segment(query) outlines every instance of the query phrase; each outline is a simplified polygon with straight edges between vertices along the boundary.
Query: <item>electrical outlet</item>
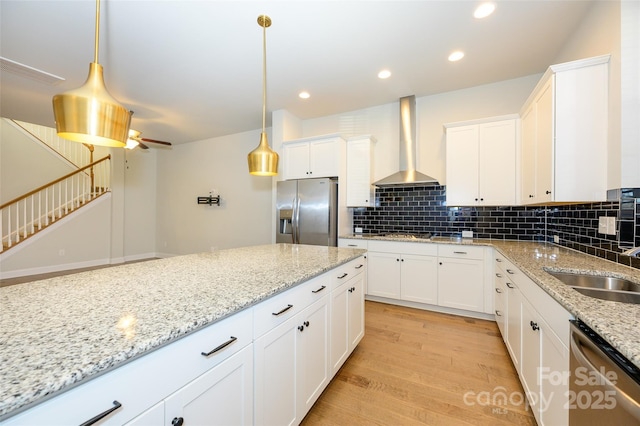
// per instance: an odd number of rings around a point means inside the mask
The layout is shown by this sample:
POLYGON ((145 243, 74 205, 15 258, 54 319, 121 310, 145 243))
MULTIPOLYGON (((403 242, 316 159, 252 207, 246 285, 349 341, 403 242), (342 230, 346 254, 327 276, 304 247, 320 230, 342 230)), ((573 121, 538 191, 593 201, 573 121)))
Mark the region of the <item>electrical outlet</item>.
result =
POLYGON ((599 217, 598 228, 598 233, 603 234, 607 234, 607 217, 605 216, 601 216, 599 217))
POLYGON ((473 231, 462 231, 462 238, 473 238, 473 231))
POLYGON ((355 227, 355 233, 357 234, 361 234, 363 232, 363 228, 361 227, 355 227))
POLYGON ((614 217, 607 217, 606 220, 606 234, 609 235, 616 235, 616 218, 614 217))

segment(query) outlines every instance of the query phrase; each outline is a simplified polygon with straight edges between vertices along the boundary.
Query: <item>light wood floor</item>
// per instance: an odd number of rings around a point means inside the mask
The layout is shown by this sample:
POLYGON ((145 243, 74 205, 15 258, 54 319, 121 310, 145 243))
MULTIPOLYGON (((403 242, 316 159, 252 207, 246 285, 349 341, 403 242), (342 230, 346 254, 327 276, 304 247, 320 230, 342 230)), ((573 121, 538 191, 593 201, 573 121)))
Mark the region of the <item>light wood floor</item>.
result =
POLYGON ((303 421, 302 425, 411 425, 416 424, 439 425, 536 425, 534 417, 524 404, 519 404, 523 391, 496 324, 492 322, 366 301, 366 335, 303 421), (505 396, 516 404, 502 405, 499 396, 505 396))

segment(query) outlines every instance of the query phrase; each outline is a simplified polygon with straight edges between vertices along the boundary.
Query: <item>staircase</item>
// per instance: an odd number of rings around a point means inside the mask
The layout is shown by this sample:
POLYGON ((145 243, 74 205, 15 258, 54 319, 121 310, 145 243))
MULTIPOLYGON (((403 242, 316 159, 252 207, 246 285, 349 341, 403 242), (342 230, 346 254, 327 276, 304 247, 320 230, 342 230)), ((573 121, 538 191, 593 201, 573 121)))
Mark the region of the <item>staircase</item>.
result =
MULTIPOLYGON (((110 191, 110 154, 96 161, 92 161, 93 151, 93 146, 83 147, 81 143, 69 142, 73 146, 63 143, 58 144, 65 152, 56 151, 57 155, 61 155, 74 165, 75 170, 12 200, 0 205, 0 253, 10 249, 94 200, 110 191), (87 160, 91 159, 89 163, 83 166, 76 165, 87 160), (70 159, 64 154, 73 154, 70 159), (73 145, 82 148, 77 149, 73 145)), ((23 125, 34 126, 25 130, 34 138, 53 149, 53 144, 44 142, 37 134, 37 126, 24 123, 14 123, 24 129, 23 125)))

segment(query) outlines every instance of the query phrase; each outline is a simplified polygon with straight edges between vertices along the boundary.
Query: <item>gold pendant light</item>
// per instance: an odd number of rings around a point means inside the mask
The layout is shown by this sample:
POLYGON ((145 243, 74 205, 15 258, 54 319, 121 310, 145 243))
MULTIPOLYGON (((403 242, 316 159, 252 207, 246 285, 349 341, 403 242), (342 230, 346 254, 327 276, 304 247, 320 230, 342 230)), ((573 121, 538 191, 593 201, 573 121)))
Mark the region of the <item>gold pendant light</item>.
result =
POLYGON ((263 28, 263 100, 262 123, 262 131, 260 137, 260 142, 257 148, 248 154, 249 174, 261 176, 272 176, 277 175, 278 163, 278 154, 269 147, 267 136, 265 128, 266 124, 266 28, 271 26, 271 19, 265 15, 260 15, 257 20, 258 24, 263 28))
POLYGON ((124 147, 127 143, 132 112, 128 110, 109 94, 104 84, 103 67, 98 63, 100 8, 100 0, 96 0, 96 16, 94 61, 90 65, 89 75, 84 85, 79 88, 53 96, 53 106, 58 136, 70 140, 89 144, 116 147, 124 147))

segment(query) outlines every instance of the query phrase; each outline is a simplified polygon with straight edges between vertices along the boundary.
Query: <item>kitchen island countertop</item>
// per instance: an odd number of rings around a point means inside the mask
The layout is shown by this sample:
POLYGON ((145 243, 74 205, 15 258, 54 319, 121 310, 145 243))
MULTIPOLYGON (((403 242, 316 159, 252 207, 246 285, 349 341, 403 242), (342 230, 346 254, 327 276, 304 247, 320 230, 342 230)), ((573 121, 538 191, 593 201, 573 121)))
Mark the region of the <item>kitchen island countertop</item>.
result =
POLYGON ((17 410, 38 402, 175 340, 240 311, 360 256, 365 250, 285 244, 275 244, 239 248, 147 261, 84 272, 0 288, 0 420, 12 415, 17 410))
POLYGON ((340 236, 344 238, 404 242, 419 244, 449 244, 480 245, 494 247, 519 268, 540 287, 563 306, 569 313, 583 321, 610 343, 615 348, 637 366, 640 367, 640 304, 634 304, 601 300, 583 295, 546 272, 546 270, 614 276, 627 279, 640 284, 640 270, 551 243, 484 239, 467 239, 443 237, 435 237, 431 239, 419 239, 390 237, 367 234, 340 236))

